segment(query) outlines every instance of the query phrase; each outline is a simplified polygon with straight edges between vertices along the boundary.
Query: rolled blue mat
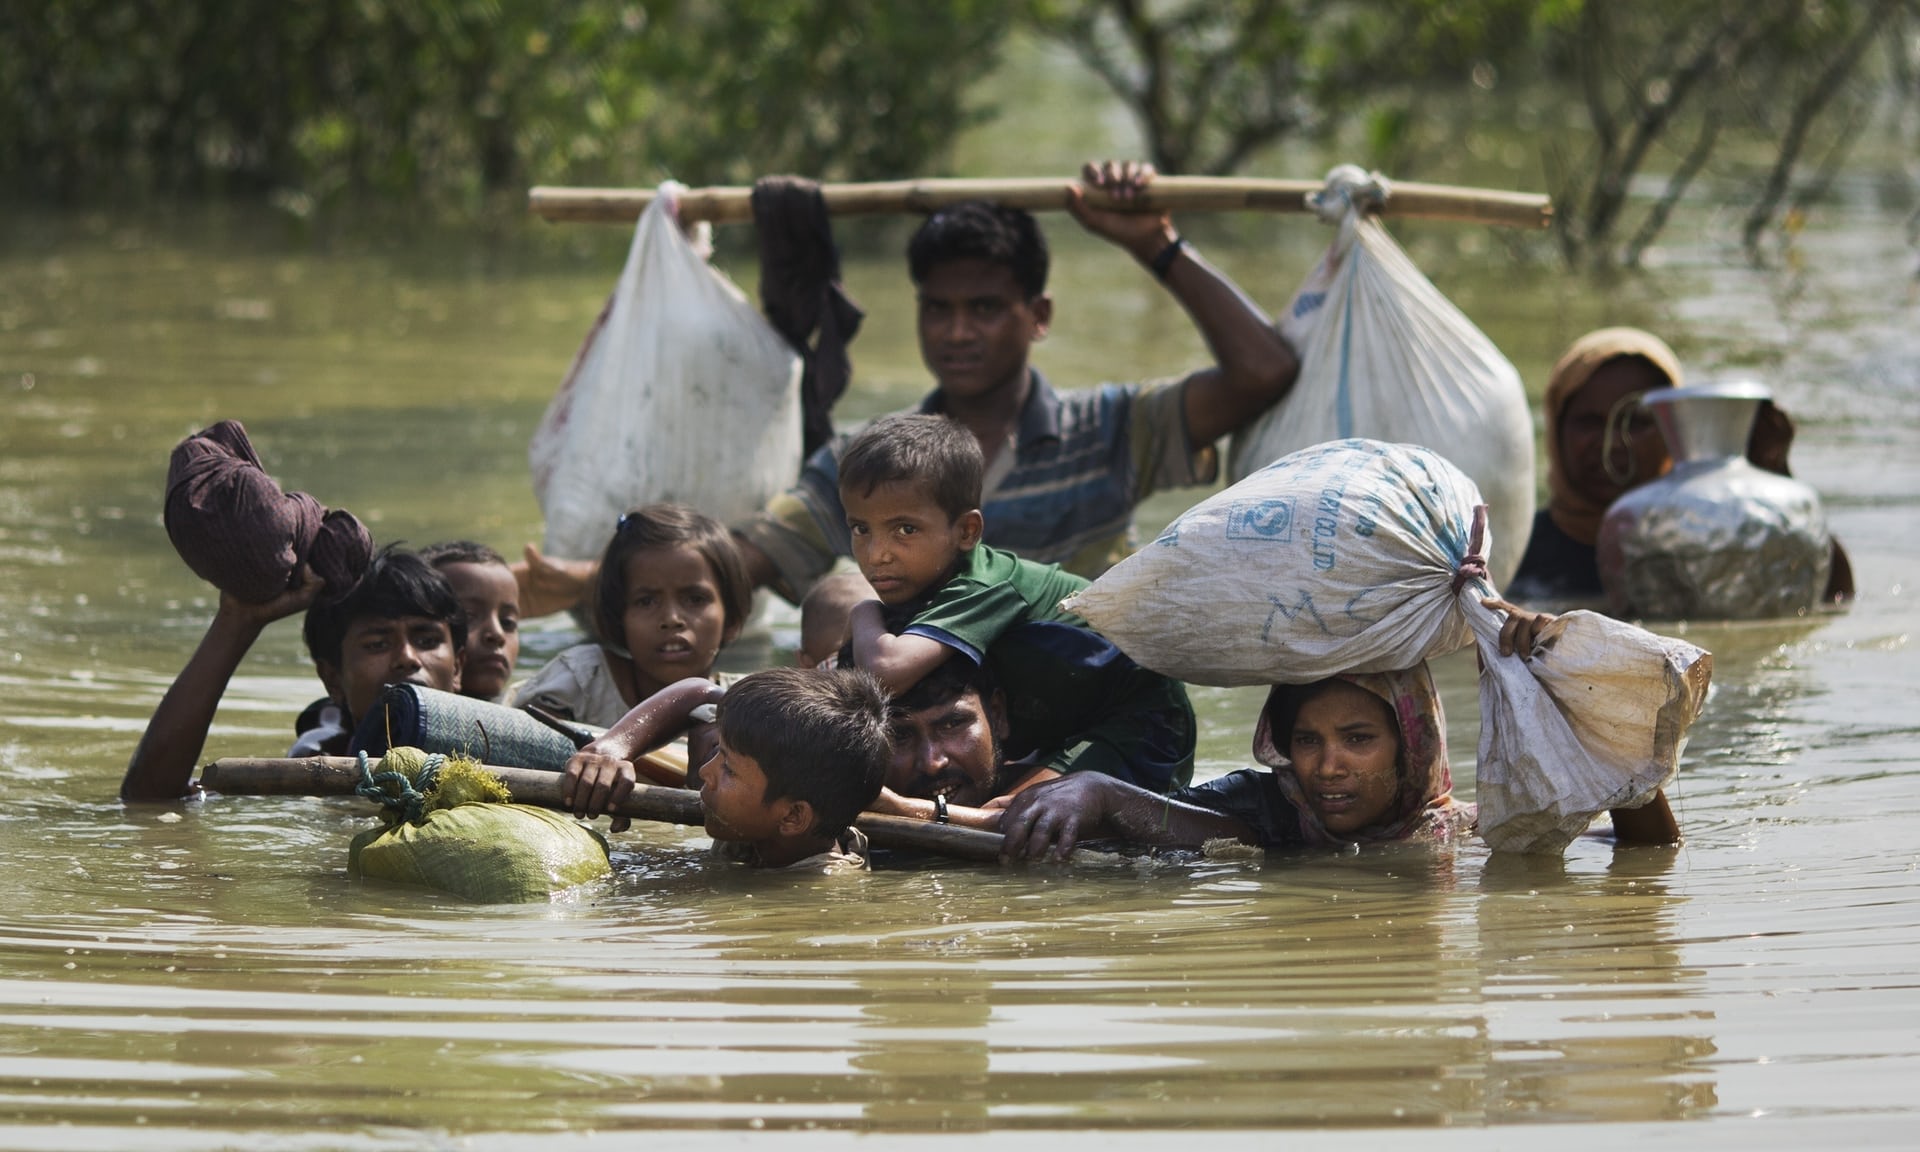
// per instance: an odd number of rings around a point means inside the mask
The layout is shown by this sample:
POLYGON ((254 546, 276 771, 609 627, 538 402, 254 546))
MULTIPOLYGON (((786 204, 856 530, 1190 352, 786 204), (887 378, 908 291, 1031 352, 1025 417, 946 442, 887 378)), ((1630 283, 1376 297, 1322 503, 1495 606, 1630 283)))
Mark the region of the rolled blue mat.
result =
MULTIPOLYGON (((371 713, 356 726, 350 750, 378 757, 390 747, 413 746, 430 753, 461 753, 487 764, 560 772, 576 749, 576 742, 521 710, 412 684, 387 685, 371 713)), ((602 730, 584 725, 571 725, 589 740, 602 730)))

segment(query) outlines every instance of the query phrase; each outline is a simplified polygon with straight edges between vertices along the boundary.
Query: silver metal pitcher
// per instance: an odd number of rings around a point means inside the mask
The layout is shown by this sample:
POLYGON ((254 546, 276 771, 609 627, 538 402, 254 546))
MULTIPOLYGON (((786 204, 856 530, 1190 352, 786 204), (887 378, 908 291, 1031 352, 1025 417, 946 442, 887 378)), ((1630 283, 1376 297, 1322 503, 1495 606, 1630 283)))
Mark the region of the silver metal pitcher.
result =
POLYGON ((1625 493, 1605 512, 1597 543, 1599 572, 1611 612, 1620 616, 1661 619, 1756 619, 1803 615, 1813 608, 1827 583, 1832 545, 1818 495, 1807 484, 1754 467, 1744 456, 1757 409, 1770 395, 1764 386, 1748 380, 1653 390, 1644 395, 1675 461, 1671 473, 1625 493))

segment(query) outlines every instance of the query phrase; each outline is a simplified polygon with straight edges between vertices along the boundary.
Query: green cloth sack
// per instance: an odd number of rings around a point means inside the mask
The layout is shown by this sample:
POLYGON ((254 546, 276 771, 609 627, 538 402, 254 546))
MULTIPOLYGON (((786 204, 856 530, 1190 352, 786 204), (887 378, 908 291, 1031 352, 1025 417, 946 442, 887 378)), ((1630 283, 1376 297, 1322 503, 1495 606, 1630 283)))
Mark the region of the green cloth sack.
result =
POLYGON ((365 831, 351 841, 349 874, 434 888, 476 903, 541 903, 573 887, 611 874, 607 844, 601 836, 566 816, 543 808, 515 804, 469 803, 428 812, 420 824, 401 823, 365 831))

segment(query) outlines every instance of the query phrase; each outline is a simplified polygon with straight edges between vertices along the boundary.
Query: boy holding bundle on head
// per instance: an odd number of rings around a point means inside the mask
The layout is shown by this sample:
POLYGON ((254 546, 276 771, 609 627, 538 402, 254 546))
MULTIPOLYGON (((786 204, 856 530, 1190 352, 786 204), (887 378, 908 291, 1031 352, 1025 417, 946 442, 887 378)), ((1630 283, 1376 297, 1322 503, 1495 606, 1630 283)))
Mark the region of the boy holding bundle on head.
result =
POLYGON ((841 660, 874 673, 890 693, 902 694, 956 653, 990 669, 1006 695, 1009 727, 1005 749, 1009 762, 1037 768, 1026 783, 1090 769, 1161 793, 1190 780, 1196 733, 1195 719, 1182 684, 1140 667, 1058 604, 1088 582, 1053 565, 1038 565, 981 543, 984 458, 976 439, 947 417, 917 414, 883 417, 853 441, 840 462, 839 482, 854 558, 878 598, 856 605, 850 620, 851 641, 841 660))
POLYGON ((296 584, 267 602, 255 603, 224 590, 204 640, 163 697, 132 756, 120 790, 125 801, 164 801, 191 794, 198 789, 190 781, 223 693, 251 647, 268 624, 305 609, 304 638, 338 721, 329 730, 304 734, 290 755, 345 754, 354 723, 372 710, 386 684, 412 683, 452 693, 461 689, 461 657, 467 641, 467 618, 446 577, 416 554, 391 546, 374 555, 364 574, 342 594, 320 599, 325 580, 307 566, 296 572, 296 584))

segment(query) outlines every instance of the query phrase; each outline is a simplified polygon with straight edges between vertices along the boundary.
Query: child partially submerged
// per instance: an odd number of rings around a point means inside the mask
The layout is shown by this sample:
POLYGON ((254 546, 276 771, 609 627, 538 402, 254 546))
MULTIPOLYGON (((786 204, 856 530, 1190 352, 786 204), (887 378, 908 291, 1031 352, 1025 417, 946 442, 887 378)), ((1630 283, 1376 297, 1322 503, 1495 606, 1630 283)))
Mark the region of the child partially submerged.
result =
POLYGON ((840 491, 857 565, 877 596, 856 606, 851 615, 851 663, 874 673, 890 693, 904 693, 956 654, 988 669, 1005 693, 1008 715, 1005 754, 1014 764, 1040 768, 1045 777, 1091 770, 1162 793, 1190 779, 1197 727, 1183 685, 1140 666, 1058 604, 1088 582, 1053 565, 1040 565, 981 543, 984 459, 976 438, 944 416, 902 415, 877 420, 848 447, 840 463, 840 491))
POLYGON ((518 587, 511 569, 501 554, 484 544, 464 539, 433 544, 421 549, 418 555, 446 578, 466 616, 468 632, 461 665, 461 695, 496 703, 504 700, 520 651, 518 587))
POLYGON ((666 687, 686 678, 716 679, 713 669, 720 649, 737 637, 751 609, 752 589, 730 534, 721 524, 686 506, 662 503, 640 507, 622 516, 601 560, 592 606, 598 641, 566 649, 515 690, 510 703, 516 706, 534 704, 565 718, 597 726, 611 726, 636 706, 666 687))
POLYGON ((565 769, 561 796, 578 817, 590 818, 617 806, 631 794, 636 779, 631 758, 685 727, 697 708, 717 697, 718 751, 698 771, 706 827, 720 853, 756 867, 792 871, 866 870, 866 837, 852 826, 855 817, 878 797, 891 758, 886 695, 872 675, 851 669, 813 670, 778 668, 748 675, 725 690, 704 680, 687 680, 668 688, 640 706, 604 737, 575 755, 565 769))
POLYGON ((225 591, 204 640, 162 699, 131 759, 120 792, 125 801, 167 801, 193 792, 191 777, 224 690, 252 645, 269 623, 305 609, 304 638, 339 722, 320 733, 304 734, 291 755, 344 754, 355 719, 368 714, 386 684, 413 683, 445 691, 458 691, 467 627, 464 613, 445 577, 415 554, 390 547, 378 553, 356 585, 332 599, 319 599, 325 581, 303 568, 296 585, 266 603, 252 603, 225 591))

